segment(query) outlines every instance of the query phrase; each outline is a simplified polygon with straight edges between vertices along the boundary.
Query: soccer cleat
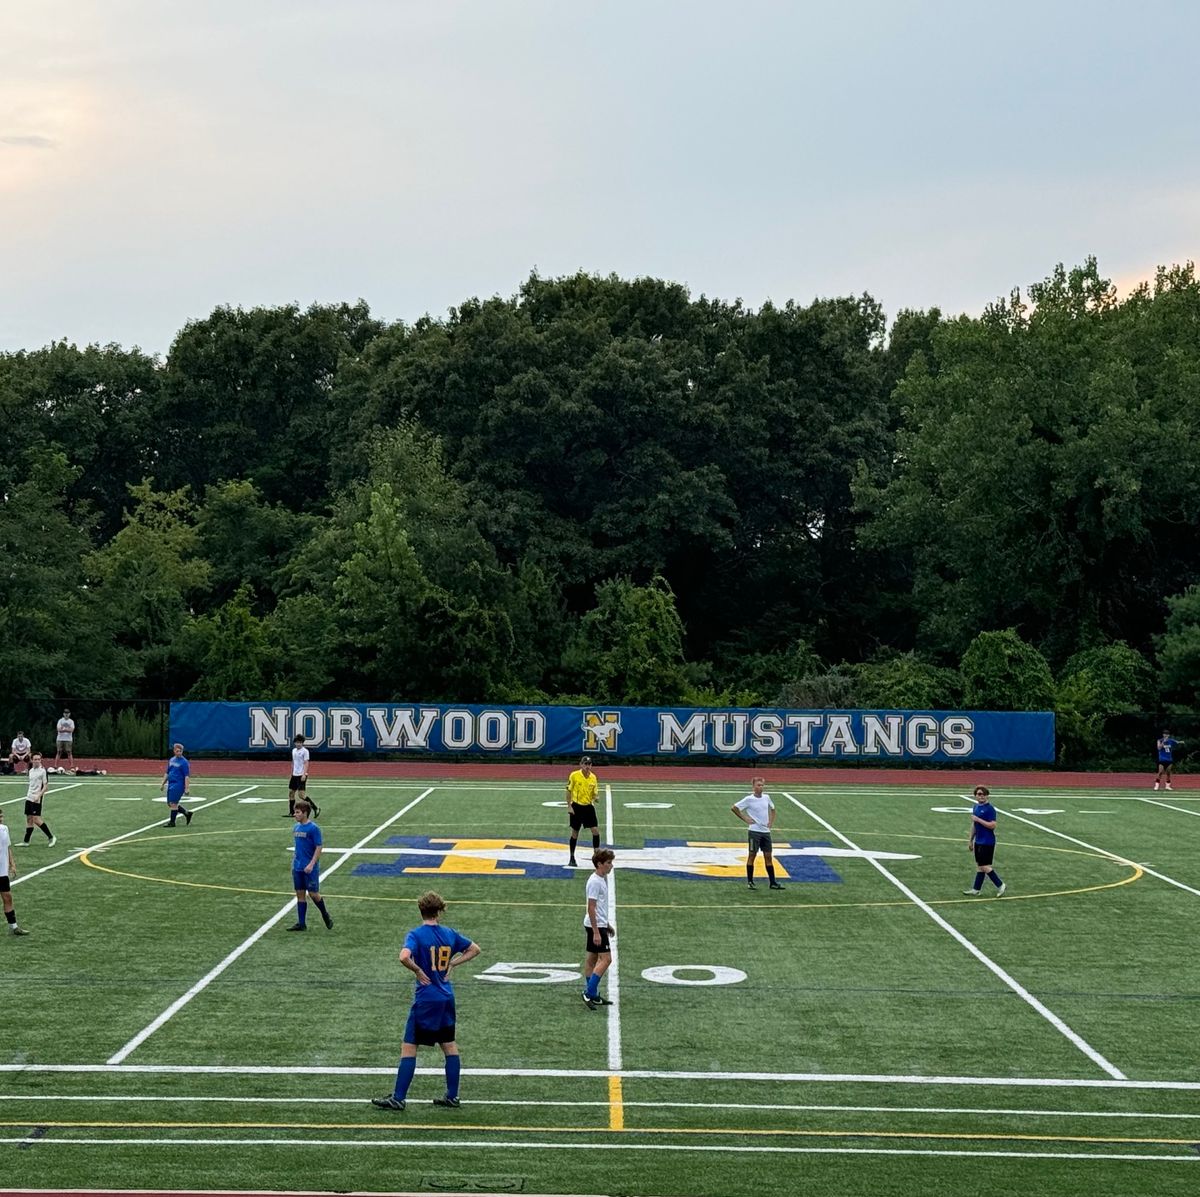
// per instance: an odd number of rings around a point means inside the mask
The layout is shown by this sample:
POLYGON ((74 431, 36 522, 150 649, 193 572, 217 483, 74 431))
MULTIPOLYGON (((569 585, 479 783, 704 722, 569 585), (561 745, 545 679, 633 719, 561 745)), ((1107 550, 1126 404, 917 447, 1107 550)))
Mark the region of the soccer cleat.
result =
POLYGON ((964 896, 980 896, 982 891, 979 889, 975 889, 973 888, 962 891, 964 896))
POLYGON ((571 857, 568 862, 567 867, 571 868, 575 868, 579 867, 575 859, 571 857))
POLYGON ((747 890, 755 890, 757 889, 756 885, 753 881, 747 882, 747 890))
POLYGON ((597 1002, 589 996, 585 989, 581 995, 583 1003, 589 1010, 593 1010, 597 1007, 597 1002))
POLYGON ((57 837, 53 835, 49 838, 48 847, 54 847, 57 841, 57 837))
POLYGON ((592 999, 593 1005, 600 1006, 611 1006, 615 1004, 612 1000, 602 997, 598 995, 595 999, 592 999))
POLYGON ((1002 883, 998 888, 996 895, 997 898, 1001 897, 1005 894, 1006 890, 1006 883, 1002 883))
POLYGON ((461 1103, 459 1098, 446 1096, 447 1097, 437 1098, 432 1100, 432 1105, 447 1108, 456 1109, 460 1107, 461 1103))
POLYGON ((31 933, 15 924, 12 924, 10 930, 12 935, 17 936, 25 936, 31 933))
POLYGON ((1159 791, 1159 783, 1156 781, 1153 786, 1153 790, 1157 791, 1158 789, 1159 791))
POLYGON ((11 846, 15 848, 20 847, 28 846, 28 841, 23 840, 13 843, 11 846))
POLYGON ((332 917, 326 912, 321 912, 324 923, 327 929, 332 929, 333 925, 332 917))
POLYGON ((371 1104, 377 1108, 395 1111, 404 1111, 406 1108, 406 1101, 401 1099, 397 1099, 392 1094, 384 1097, 371 1099, 371 1104))
POLYGON ((772 880, 768 888, 771 890, 782 890, 784 887, 780 884, 772 880))
POLYGON ((193 812, 189 811, 184 811, 186 825, 190 826, 193 816, 193 812))
POLYGON ((320 815, 320 808, 313 802, 311 812, 311 816, 315 821, 320 815))
POLYGON ((1172 787, 1171 783, 1166 783, 1165 786, 1165 790, 1168 791, 1172 791, 1172 787))
POLYGON ((307 929, 305 925, 298 922, 287 928, 288 931, 295 932, 303 932, 307 929))

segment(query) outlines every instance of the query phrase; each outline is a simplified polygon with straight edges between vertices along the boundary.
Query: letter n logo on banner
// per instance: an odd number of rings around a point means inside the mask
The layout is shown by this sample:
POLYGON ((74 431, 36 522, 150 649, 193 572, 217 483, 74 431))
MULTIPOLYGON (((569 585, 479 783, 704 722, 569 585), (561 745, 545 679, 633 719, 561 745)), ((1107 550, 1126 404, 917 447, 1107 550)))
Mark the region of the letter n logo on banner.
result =
POLYGON ((618 750, 620 736, 622 729, 619 711, 600 711, 590 710, 583 713, 582 730, 584 731, 583 746, 584 751, 595 751, 614 752, 618 750))

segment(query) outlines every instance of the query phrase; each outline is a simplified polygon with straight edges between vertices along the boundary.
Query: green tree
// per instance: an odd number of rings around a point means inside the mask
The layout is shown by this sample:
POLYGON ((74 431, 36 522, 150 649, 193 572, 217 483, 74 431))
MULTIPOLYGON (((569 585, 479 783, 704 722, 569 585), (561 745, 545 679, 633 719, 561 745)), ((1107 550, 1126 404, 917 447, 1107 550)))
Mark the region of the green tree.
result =
POLYGON ((1145 656, 1125 643, 1119 642, 1085 649, 1073 655, 1065 664, 1059 684, 1060 696, 1065 686, 1070 686, 1076 695, 1089 694, 1094 705, 1087 709, 1101 715, 1132 714, 1152 709, 1156 704, 1153 688, 1152 668, 1145 656))
POLYGON ((1168 612, 1164 631, 1156 640, 1158 663, 1164 694, 1178 706, 1191 711, 1200 710, 1200 585, 1192 585, 1182 592, 1167 599, 1168 612))
POLYGON ((1049 666, 1037 649, 1027 643, 1012 629, 982 632, 974 638, 963 656, 960 669, 964 688, 964 703, 967 709, 1013 711, 1045 711, 1054 709, 1055 689, 1049 666))
POLYGON ((944 710, 957 708, 962 702, 963 680, 956 671, 937 666, 910 652, 856 666, 853 670, 858 682, 858 697, 863 706, 878 709, 917 710, 944 710))
POLYGON ((270 696, 266 683, 271 673, 272 659, 267 635, 262 621, 252 610, 252 592, 249 585, 242 585, 231 598, 210 615, 199 616, 188 629, 192 658, 199 675, 186 696, 191 700, 226 701, 261 700, 270 696))

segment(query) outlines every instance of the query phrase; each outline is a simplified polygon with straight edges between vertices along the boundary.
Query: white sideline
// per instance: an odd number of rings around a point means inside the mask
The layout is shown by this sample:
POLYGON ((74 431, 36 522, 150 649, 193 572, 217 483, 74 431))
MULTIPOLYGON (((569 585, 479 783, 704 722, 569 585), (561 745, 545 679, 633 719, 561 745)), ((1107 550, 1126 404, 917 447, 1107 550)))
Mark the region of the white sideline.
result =
MULTIPOLYGON (((294 909, 296 900, 292 899, 230 953, 186 992, 107 1060, 108 1065, 119 1065, 135 1050, 218 977, 273 927, 294 909)), ((432 792, 435 787, 429 787, 415 799, 367 835, 351 849, 344 851, 334 863, 322 871, 327 876, 348 860, 354 851, 362 847, 396 821, 432 792)))
MULTIPOLYGON (((608 1057, 608 1067, 614 1073, 622 1070, 623 1062, 621 1043, 620 999, 617 936, 610 941, 611 963, 606 975, 608 979, 608 993, 613 1005, 607 1007, 608 1057)), ((613 847, 613 806, 611 785, 605 784, 607 845, 613 847)), ((609 921, 615 924, 617 907, 616 888, 616 869, 609 872, 609 921)))
MULTIPOLYGON (((924 901, 879 861, 867 856, 868 862, 930 918, 1002 981, 1075 1046, 1114 1079, 1125 1080, 1125 1075, 1007 972, 924 901)), ((846 845, 857 851, 861 851, 855 843, 790 794, 784 793, 789 800, 846 845)))
POLYGON ((1026 824, 1052 835, 1090 850, 1117 862, 1140 870, 1144 873, 1200 898, 1200 890, 1187 885, 1149 867, 1119 854, 1096 846, 1039 823, 1027 817, 999 808, 995 808, 1009 818, 1026 824))
MULTIPOLYGON (((14 886, 77 859, 84 854, 97 851, 164 825, 165 819, 161 817, 150 824, 71 853, 62 858, 28 873, 24 873, 12 878, 11 884, 14 886)), ((193 808, 192 812, 207 809, 259 787, 257 783, 193 808)))
POLYGON ((1142 797, 1137 800, 1149 805, 1182 813, 1195 817, 1200 817, 1200 811, 1180 807, 1164 801, 1142 797))

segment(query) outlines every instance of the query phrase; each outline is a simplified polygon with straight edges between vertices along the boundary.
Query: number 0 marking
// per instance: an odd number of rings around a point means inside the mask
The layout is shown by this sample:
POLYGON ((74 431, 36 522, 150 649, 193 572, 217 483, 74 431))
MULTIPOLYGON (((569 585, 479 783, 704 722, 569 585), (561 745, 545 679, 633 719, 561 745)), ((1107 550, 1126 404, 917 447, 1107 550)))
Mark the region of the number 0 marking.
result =
POLYGON ((644 969, 641 975, 645 979, 654 983, 691 986, 704 986, 737 984, 747 979, 747 974, 739 969, 722 966, 702 965, 665 965, 644 969), (701 972, 709 975, 700 977, 682 977, 677 974, 682 972, 701 972))

